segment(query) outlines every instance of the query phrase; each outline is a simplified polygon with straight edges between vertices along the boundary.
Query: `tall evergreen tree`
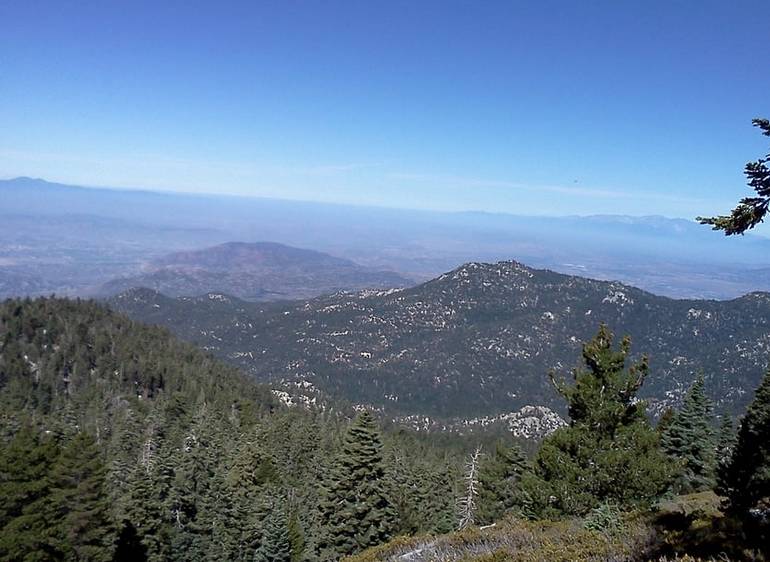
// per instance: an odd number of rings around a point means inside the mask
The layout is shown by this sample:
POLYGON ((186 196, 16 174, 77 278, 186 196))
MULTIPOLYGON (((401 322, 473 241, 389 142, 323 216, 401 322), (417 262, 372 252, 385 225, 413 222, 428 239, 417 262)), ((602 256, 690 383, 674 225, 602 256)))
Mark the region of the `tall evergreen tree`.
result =
POLYGON ((418 511, 423 499, 424 488, 416 486, 415 477, 401 450, 397 447, 390 447, 386 452, 385 463, 388 497, 397 515, 398 523, 397 534, 409 535, 418 532, 420 515, 418 511))
POLYGON ((671 467, 659 447, 659 437, 646 419, 643 402, 636 400, 636 394, 643 383, 648 370, 646 358, 627 368, 626 363, 630 349, 630 338, 624 338, 618 351, 612 348, 613 335, 603 324, 597 335, 582 348, 585 368, 573 370, 574 385, 553 381, 557 389, 567 399, 570 425, 555 432, 543 442, 535 461, 536 479, 530 479, 529 494, 541 499, 540 509, 549 512, 575 514, 583 514, 603 502, 612 501, 624 506, 649 502, 663 492, 668 485, 671 467))
POLYGON ((396 526, 395 513, 386 495, 381 441, 375 420, 369 412, 362 412, 347 432, 341 452, 337 458, 322 510, 326 535, 321 544, 323 559, 335 560, 341 557, 387 541, 392 535, 396 526))
POLYGON ((477 511, 477 519, 480 524, 489 524, 496 521, 519 504, 519 482, 528 465, 526 457, 519 446, 514 444, 508 446, 500 440, 496 445, 494 454, 482 460, 479 472, 479 478, 480 486, 477 511))
POLYGON ((734 424, 732 418, 727 415, 723 415, 718 431, 716 441, 716 468, 725 466, 729 463, 736 444, 737 438, 734 424))
POLYGON ((288 518, 287 523, 288 529, 288 533, 291 555, 291 562, 301 562, 303 559, 306 547, 306 542, 305 535, 299 515, 295 509, 288 518))
POLYGON ((660 434, 664 434, 673 422, 676 413, 675 409, 671 407, 667 407, 661 414, 655 427, 656 431, 660 434))
POLYGON ((106 470, 101 457, 101 453, 93 437, 85 433, 79 433, 63 450, 52 470, 51 504, 60 522, 58 526, 63 551, 68 552, 67 558, 94 562, 111 560, 114 549, 115 533, 110 517, 106 494, 104 489, 106 470))
POLYGON ((255 500, 252 495, 238 485, 229 485, 225 474, 216 474, 212 485, 214 513, 212 519, 211 538, 207 554, 207 560, 230 560, 234 562, 250 561, 258 542, 256 511, 255 500))
POLYGON ((262 500, 267 488, 276 481, 277 475, 271 458, 251 435, 243 439, 237 450, 237 454, 224 478, 220 482, 221 475, 216 475, 212 485, 214 513, 212 519, 212 541, 209 557, 213 559, 224 559, 236 561, 245 560, 251 561, 259 540, 259 522, 262 516, 260 512, 262 500))
POLYGON ((174 528, 172 550, 172 555, 175 560, 199 560, 204 558, 212 531, 215 496, 212 486, 218 466, 217 460, 221 447, 219 439, 224 433, 217 420, 210 414, 208 406, 204 403, 199 405, 190 427, 185 433, 180 447, 176 448, 173 455, 174 474, 166 504, 166 510, 170 514, 174 528))
MULTIPOLYGON (((149 456, 140 455, 140 460, 131 475, 127 490, 128 496, 125 501, 125 509, 127 518, 136 529, 147 554, 148 560, 152 562, 165 561, 169 555, 169 548, 172 538, 172 525, 171 516, 167 508, 174 475, 172 456, 173 450, 160 440, 149 456)), ((146 453, 149 443, 154 442, 154 437, 149 437, 143 448, 146 453)))
POLYGON ((130 521, 124 520, 120 526, 120 530, 116 542, 115 552, 113 558, 113 562, 147 562, 147 549, 142 543, 136 529, 130 521))
POLYGON ((454 487, 459 485, 459 474, 453 473, 454 468, 459 471, 460 466, 453 466, 452 459, 444 455, 436 457, 412 435, 402 430, 389 437, 385 445, 385 468, 388 496, 397 514, 398 527, 397 534, 402 535, 448 532, 455 527, 454 511, 457 493, 454 487))
POLYGON ((41 440, 33 426, 25 423, 7 446, 0 448, 0 558, 7 560, 56 560, 63 556, 50 531, 57 522, 50 509, 51 471, 59 451, 52 440, 41 440))
POLYGON ((119 419, 115 420, 118 428, 107 446, 107 452, 110 459, 107 476, 107 493, 110 501, 114 507, 118 521, 125 519, 124 507, 124 501, 128 494, 128 485, 137 460, 142 441, 142 421, 137 413, 130 408, 126 408, 120 415, 119 419))
POLYGON ((712 403, 705 394, 703 377, 698 377, 686 394, 682 408, 677 412, 670 424, 662 434, 661 443, 664 452, 674 460, 680 470, 674 485, 676 493, 689 493, 712 489, 715 483, 716 455, 716 446, 712 412, 712 403))
POLYGON ((48 493, 48 474, 58 453, 54 442, 50 440, 41 442, 35 429, 30 423, 25 423, 8 444, 0 448, 0 529, 22 513, 23 508, 48 493))
POLYGON ((726 507, 730 512, 740 516, 746 515, 750 510, 761 505, 766 509, 770 504, 770 370, 765 375, 745 416, 741 419, 736 444, 729 462, 719 468, 717 492, 726 497, 726 507))
POLYGON ((254 557, 254 562, 291 562, 292 558, 292 551, 288 525, 288 520, 282 507, 275 502, 273 502, 263 528, 262 536, 254 557))

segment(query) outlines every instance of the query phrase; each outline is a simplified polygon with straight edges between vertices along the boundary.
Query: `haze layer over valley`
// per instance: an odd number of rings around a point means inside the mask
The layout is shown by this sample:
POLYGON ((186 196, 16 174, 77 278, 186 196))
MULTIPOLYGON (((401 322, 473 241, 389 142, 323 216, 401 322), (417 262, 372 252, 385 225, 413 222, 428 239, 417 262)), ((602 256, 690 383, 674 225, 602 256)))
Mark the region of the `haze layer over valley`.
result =
MULTIPOLYGON (((351 261, 374 279, 342 279, 339 284, 323 282, 315 288, 289 291, 284 298, 297 298, 344 288, 400 286, 433 278, 466 262, 510 260, 592 278, 621 281, 660 295, 684 298, 734 298, 755 290, 770 290, 770 239, 748 234, 740 240, 718 237, 691 221, 658 217, 601 216, 579 217, 532 217, 474 212, 452 213, 351 206, 271 199, 193 195, 74 187, 25 178, 0 181, 0 297, 48 294, 91 296, 137 284, 163 289, 174 282, 157 278, 175 268, 157 263, 171 252, 197 250, 233 242, 272 242, 320 252, 351 261)), ((199 279, 181 282, 169 293, 191 296, 212 290, 233 293, 231 282, 216 287, 199 279)), ((250 293, 241 293, 245 298, 276 297, 273 286, 258 287, 252 279, 250 293)))

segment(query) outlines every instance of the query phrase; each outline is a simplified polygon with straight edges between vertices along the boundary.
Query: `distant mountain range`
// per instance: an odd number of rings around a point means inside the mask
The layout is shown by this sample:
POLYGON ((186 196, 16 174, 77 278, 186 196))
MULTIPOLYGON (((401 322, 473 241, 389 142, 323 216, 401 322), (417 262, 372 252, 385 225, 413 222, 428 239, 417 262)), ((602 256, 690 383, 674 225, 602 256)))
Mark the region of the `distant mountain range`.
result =
POLYGON ((731 301, 677 300, 657 296, 626 285, 529 268, 512 261, 491 264, 469 263, 420 286, 399 290, 342 293, 297 303, 249 303, 221 294, 175 299, 147 290, 131 290, 110 300, 111 305, 138 320, 167 326, 178 335, 243 368, 258 379, 279 382, 288 388, 315 388, 331 396, 379 408, 405 419, 422 420, 426 417, 458 423, 476 423, 530 406, 546 407, 562 413, 563 405, 546 376, 551 369, 564 373, 579 363, 582 343, 594 335, 602 321, 619 337, 631 335, 635 355, 649 354, 652 371, 642 393, 656 413, 678 402, 698 372, 703 372, 709 394, 716 400, 718 412, 742 413, 770 359, 770 295, 756 292, 731 301))
POLYGON ((409 280, 393 272, 365 268, 349 260, 334 257, 324 253, 268 242, 247 243, 232 242, 200 250, 173 253, 152 260, 146 267, 147 273, 112 280, 101 286, 100 294, 113 295, 134 287, 145 287, 172 296, 196 296, 211 292, 224 292, 242 299, 256 301, 286 299, 303 299, 344 290, 403 287, 414 284, 409 280))
POLYGON ((0 297, 31 294, 95 295, 102 285, 118 277, 145 275, 144 265, 171 252, 196 250, 236 240, 247 241, 267 240, 327 253, 378 271, 393 271, 409 280, 426 281, 469 261, 490 262, 513 259, 533 266, 571 274, 624 282, 658 294, 680 298, 733 298, 752 291, 770 289, 770 239, 755 235, 727 238, 689 220, 649 216, 532 217, 482 212, 437 212, 351 206, 311 202, 69 186, 26 177, 0 181, 0 297))

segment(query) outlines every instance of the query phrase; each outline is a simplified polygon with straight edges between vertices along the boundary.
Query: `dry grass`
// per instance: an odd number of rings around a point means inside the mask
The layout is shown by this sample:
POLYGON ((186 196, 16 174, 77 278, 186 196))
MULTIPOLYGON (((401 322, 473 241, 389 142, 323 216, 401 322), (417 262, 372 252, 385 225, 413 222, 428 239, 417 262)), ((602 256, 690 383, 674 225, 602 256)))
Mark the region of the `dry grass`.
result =
POLYGON ((494 527, 482 530, 475 528, 435 538, 425 537, 410 539, 397 539, 387 545, 370 550, 360 555, 348 559, 348 562, 458 562, 462 561, 491 562, 513 561, 518 562, 570 562, 580 560, 600 562, 620 562, 639 560, 634 554, 647 549, 651 538, 650 529, 644 524, 629 522, 620 533, 613 536, 585 529, 581 521, 537 522, 511 519, 501 522, 494 527))
POLYGON ((388 543, 347 559, 346 562, 639 562, 644 561, 719 562, 742 561, 764 562, 770 559, 767 552, 762 553, 762 543, 750 547, 752 535, 733 521, 726 519, 719 510, 719 499, 713 493, 702 493, 677 498, 661 503, 654 512, 623 514, 618 524, 604 532, 586 528, 584 520, 548 521, 530 521, 511 518, 485 529, 474 528, 436 537, 399 538, 388 543))

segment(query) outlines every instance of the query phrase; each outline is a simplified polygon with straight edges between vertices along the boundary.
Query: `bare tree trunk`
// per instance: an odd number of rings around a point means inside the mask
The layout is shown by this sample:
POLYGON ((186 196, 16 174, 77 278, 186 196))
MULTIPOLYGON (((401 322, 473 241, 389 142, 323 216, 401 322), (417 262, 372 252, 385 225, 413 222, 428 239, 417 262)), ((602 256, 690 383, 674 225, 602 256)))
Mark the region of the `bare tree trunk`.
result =
POLYGON ((481 447, 479 445, 466 463, 466 471, 464 476, 465 488, 465 493, 458 503, 458 516, 459 520, 458 529, 462 530, 475 524, 476 498, 478 494, 478 467, 481 454, 481 447))

